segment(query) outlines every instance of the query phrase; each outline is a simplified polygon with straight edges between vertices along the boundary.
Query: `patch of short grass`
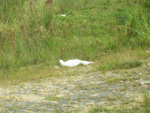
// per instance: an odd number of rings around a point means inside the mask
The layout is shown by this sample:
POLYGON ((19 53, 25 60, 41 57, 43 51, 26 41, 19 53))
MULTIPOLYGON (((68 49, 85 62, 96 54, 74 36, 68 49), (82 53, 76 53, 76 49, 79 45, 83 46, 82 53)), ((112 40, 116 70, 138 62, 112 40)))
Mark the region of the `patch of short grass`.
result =
POLYGON ((138 79, 140 78, 127 77, 123 77, 125 78, 119 78, 107 79, 106 82, 109 83, 115 83, 125 81, 133 81, 138 79))
POLYGON ((111 54, 107 56, 101 58, 103 59, 100 60, 100 64, 98 68, 101 71, 106 71, 120 69, 126 69, 135 68, 142 65, 144 63, 141 61, 149 57, 149 54, 148 54, 142 50, 143 51, 139 50, 125 50, 125 51, 117 53, 111 54))
POLYGON ((93 109, 88 112, 91 113, 101 113, 99 112, 106 113, 110 113, 112 111, 104 107, 94 107, 96 108, 91 108, 93 109))
MULTIPOLYGON (((94 108, 90 111, 87 113, 141 113, 141 111, 136 110, 122 109, 124 108, 118 109, 116 108, 112 109, 108 109, 104 107, 98 107, 94 108)), ((148 112, 147 111, 147 113, 148 113, 148 112)))
POLYGON ((113 78, 115 79, 109 79, 105 81, 108 83, 114 83, 127 80, 126 78, 113 78))
POLYGON ((116 60, 111 62, 110 62, 106 64, 100 65, 99 68, 101 70, 108 71, 109 70, 122 69, 128 69, 137 67, 141 65, 143 63, 139 61, 120 61, 116 60))
POLYGON ((144 96, 144 100, 143 105, 145 112, 145 113, 149 113, 150 109, 150 93, 145 93, 144 96))
POLYGON ((64 99, 65 98, 59 97, 54 96, 56 95, 50 95, 45 98, 45 99, 49 101, 56 101, 64 99))

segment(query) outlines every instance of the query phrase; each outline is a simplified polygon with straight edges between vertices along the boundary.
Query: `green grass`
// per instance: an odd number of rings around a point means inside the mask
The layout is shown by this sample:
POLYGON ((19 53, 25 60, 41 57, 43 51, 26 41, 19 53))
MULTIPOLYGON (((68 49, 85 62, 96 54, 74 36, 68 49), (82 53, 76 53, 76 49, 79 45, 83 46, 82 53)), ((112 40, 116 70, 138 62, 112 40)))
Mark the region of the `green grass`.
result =
POLYGON ((106 108, 102 107, 96 107, 98 108, 94 108, 88 113, 98 113, 99 112, 110 113, 110 110, 106 108))
MULTIPOLYGON (((5 83, 6 86, 8 80, 11 81, 10 84, 15 84, 22 83, 28 81, 38 81, 45 78, 56 76, 54 77, 75 76, 79 74, 77 73, 84 74, 82 75, 86 74, 86 71, 80 70, 80 69, 75 71, 74 72, 74 68, 70 70, 70 69, 63 67, 58 68, 60 69, 55 69, 54 66, 50 65, 50 64, 45 62, 45 63, 34 65, 22 67, 18 69, 5 70, 1 71, 0 72, 0 84, 2 87, 5 83)), ((124 69, 125 66, 121 67, 122 68, 118 67, 120 66, 119 64, 122 64, 122 62, 130 61, 132 62, 136 61, 141 63, 139 64, 141 65, 142 62, 142 66, 146 64, 147 66, 147 62, 145 62, 145 59, 148 59, 150 56, 149 52, 148 54, 145 50, 139 49, 141 50, 138 49, 134 50, 125 50, 121 52, 113 53, 109 54, 105 54, 99 59, 92 65, 92 70, 89 70, 89 72, 94 71, 103 71, 114 70, 118 71, 119 69, 124 69), (111 63, 115 61, 118 61, 118 63, 119 66, 113 65, 111 63), (112 66, 114 67, 112 69, 111 65, 112 66), (104 68, 101 68, 102 67, 104 68)), ((123 80, 132 80, 132 78, 128 77, 124 77, 126 78, 116 79, 111 78, 105 81, 110 83, 114 82, 119 82, 123 80)), ((131 68, 135 68, 139 65, 133 65, 136 66, 131 68)), ((80 66, 81 69, 84 68, 85 67, 80 66)), ((134 64, 131 64, 130 67, 134 64)), ((59 65, 60 67, 60 64, 56 64, 59 65)))
POLYGON ((146 93, 145 92, 143 105, 145 113, 148 113, 150 110, 150 93, 146 93))
POLYGON ((45 99, 49 101, 54 101, 63 100, 63 98, 61 97, 57 97, 53 95, 49 95, 51 96, 47 96, 45 99))
POLYGON ((148 52, 141 50, 143 49, 128 50, 124 49, 124 50, 121 51, 123 52, 117 52, 106 55, 104 56, 106 57, 101 57, 100 61, 99 59, 100 63, 100 64, 98 68, 97 69, 101 71, 117 70, 118 69, 128 69, 135 68, 142 65, 144 60, 149 58, 149 53, 146 53, 148 52))
POLYGON ((117 83, 118 82, 127 80, 127 78, 115 78, 113 79, 109 79, 105 81, 108 83, 117 83))
POLYGON ((119 69, 128 69, 137 67, 141 65, 143 63, 140 61, 120 61, 117 59, 115 59, 115 60, 108 63, 103 64, 99 66, 99 69, 102 70, 106 71, 110 70, 119 69))
MULTIPOLYGON (((94 108, 88 113, 102 113, 100 112, 109 113, 141 113, 141 112, 137 110, 132 110, 124 109, 120 110, 122 109, 118 110, 120 109, 115 109, 111 110, 104 107, 97 107, 99 108, 94 108)), ((146 113, 148 113, 147 111, 146 113)))
MULTIPOLYGON (((77 58, 85 60, 92 60, 92 61, 101 59, 105 54, 113 54, 111 53, 122 51, 122 49, 130 50, 138 48, 143 50, 149 48, 150 44, 150 32, 149 28, 150 22, 148 21, 150 17, 149 9, 149 1, 147 0, 142 1, 136 0, 129 0, 131 1, 123 0, 66 0, 55 0, 53 5, 45 6, 44 0, 37 0, 33 1, 29 0, 0 0, 0 43, 0 66, 1 78, 6 78, 10 79, 11 77, 4 74, 8 71, 15 71, 23 67, 28 67, 28 66, 44 64, 51 65, 57 65, 60 58, 66 60, 70 59, 77 58), (66 14, 66 17, 61 17, 60 14, 66 14)), ((106 65, 99 69, 105 70, 117 68, 129 68, 136 67, 142 64, 137 60, 126 60, 122 62, 116 61, 112 62, 110 66, 106 65)))

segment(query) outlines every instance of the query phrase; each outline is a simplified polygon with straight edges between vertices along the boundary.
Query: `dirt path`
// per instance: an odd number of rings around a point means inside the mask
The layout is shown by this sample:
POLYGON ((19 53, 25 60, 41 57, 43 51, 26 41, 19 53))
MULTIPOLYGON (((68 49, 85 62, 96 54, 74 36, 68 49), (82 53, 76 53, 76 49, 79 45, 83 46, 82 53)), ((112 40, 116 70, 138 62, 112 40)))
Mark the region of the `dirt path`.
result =
POLYGON ((97 106, 101 105, 111 109, 112 107, 126 106, 129 110, 135 107, 136 108, 143 100, 143 91, 150 91, 149 85, 141 85, 140 82, 147 81, 150 77, 150 72, 148 68, 142 67, 137 68, 128 70, 123 70, 119 71, 102 73, 98 71, 92 71, 95 67, 93 64, 88 66, 81 66, 74 68, 68 68, 69 71, 60 73, 64 76, 60 77, 52 77, 42 80, 39 82, 32 82, 0 88, 0 111, 4 113, 32 113, 36 112, 41 113, 55 112, 53 113, 70 112, 68 111, 74 112, 81 111, 87 107, 92 105, 97 106))

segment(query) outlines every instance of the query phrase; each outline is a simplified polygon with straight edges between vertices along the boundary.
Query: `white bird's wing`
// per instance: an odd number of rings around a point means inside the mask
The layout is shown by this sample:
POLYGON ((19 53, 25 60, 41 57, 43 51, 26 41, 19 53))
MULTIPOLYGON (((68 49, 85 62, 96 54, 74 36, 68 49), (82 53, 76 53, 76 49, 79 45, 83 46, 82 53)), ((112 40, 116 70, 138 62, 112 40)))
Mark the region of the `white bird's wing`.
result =
POLYGON ((76 66, 80 64, 80 61, 75 59, 76 60, 69 60, 65 62, 66 66, 71 67, 72 67, 76 66))

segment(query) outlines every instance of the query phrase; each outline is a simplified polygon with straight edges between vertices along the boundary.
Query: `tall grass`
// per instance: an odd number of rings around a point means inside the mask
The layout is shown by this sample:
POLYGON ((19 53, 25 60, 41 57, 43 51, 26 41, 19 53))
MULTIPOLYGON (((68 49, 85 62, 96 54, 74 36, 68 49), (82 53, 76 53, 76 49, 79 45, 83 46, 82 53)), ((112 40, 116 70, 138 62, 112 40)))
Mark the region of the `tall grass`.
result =
POLYGON ((141 1, 136 0, 132 0, 129 2, 121 0, 113 0, 109 1, 97 0, 55 0, 53 5, 46 6, 43 0, 0 0, 1 4, 0 5, 0 64, 0 70, 4 70, 17 69, 21 67, 43 63, 52 64, 56 64, 60 58, 62 59, 81 58, 79 59, 92 60, 99 59, 103 53, 108 53, 114 51, 118 51, 124 48, 135 48, 140 47, 144 48, 149 47, 150 43, 149 24, 149 3, 147 0, 141 1), (66 17, 61 17, 60 14, 66 14, 66 17))
POLYGON ((0 7, 0 12, 1 16, 0 17, 1 21, 5 23, 5 22, 8 23, 6 22, 11 22, 16 18, 19 13, 21 13, 23 8, 22 7, 25 2, 25 0, 0 0, 0 4, 1 2, 0 7))
POLYGON ((145 105, 143 105, 145 112, 146 113, 148 113, 150 110, 150 94, 149 93, 145 93, 144 96, 144 100, 143 104, 145 105))

